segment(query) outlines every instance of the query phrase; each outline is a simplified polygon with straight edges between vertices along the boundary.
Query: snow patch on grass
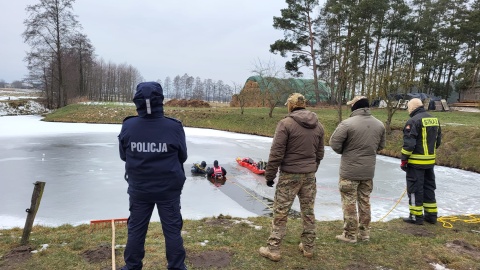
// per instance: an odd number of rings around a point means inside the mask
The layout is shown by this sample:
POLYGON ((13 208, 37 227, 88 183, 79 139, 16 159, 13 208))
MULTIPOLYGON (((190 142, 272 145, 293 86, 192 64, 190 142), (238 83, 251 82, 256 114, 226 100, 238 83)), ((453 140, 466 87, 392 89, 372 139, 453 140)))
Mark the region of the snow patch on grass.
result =
POLYGON ((24 105, 16 107, 12 107, 9 103, 5 102, 0 102, 0 116, 15 115, 39 115, 47 113, 51 112, 50 111, 50 110, 46 108, 41 104, 35 101, 31 100, 30 100, 24 105))

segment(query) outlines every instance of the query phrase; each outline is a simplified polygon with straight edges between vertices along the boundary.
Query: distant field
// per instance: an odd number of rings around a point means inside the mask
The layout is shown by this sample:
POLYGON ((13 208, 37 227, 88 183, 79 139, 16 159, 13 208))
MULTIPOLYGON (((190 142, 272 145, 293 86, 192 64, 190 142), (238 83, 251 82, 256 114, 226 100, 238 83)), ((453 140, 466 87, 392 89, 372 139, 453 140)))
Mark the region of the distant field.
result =
POLYGON ((42 92, 40 91, 42 90, 32 89, 26 89, 6 88, 0 88, 0 97, 6 97, 10 96, 15 97, 21 96, 32 97, 40 97, 42 92))

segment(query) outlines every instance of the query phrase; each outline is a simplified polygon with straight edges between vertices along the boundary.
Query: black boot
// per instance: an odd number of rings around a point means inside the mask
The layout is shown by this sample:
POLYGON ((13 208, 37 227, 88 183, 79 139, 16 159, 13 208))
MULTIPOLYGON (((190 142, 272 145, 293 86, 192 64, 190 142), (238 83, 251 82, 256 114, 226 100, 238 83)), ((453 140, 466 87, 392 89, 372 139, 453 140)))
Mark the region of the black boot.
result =
POLYGON ((437 216, 435 215, 425 215, 424 220, 425 218, 425 221, 431 224, 436 224, 437 220, 437 216))
POLYGON ((424 219, 423 215, 412 215, 410 214, 408 218, 404 218, 403 221, 409 223, 417 225, 423 225, 424 221, 424 219))

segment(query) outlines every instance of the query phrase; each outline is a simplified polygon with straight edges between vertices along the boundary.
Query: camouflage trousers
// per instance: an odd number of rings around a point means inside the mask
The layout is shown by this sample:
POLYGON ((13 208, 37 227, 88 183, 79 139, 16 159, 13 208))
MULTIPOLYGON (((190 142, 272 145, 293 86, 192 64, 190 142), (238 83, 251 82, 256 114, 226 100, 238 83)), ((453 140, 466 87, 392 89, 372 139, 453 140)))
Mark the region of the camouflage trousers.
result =
POLYGON ((315 225, 314 204, 317 190, 316 185, 315 173, 291 174, 293 173, 280 172, 275 194, 273 214, 272 229, 270 236, 268 239, 267 243, 270 250, 278 250, 286 233, 287 217, 296 196, 298 196, 300 204, 301 214, 303 221, 303 230, 301 238, 304 248, 307 252, 312 252, 314 247, 314 241, 316 236, 315 225))
POLYGON ((344 232, 346 236, 355 237, 357 236, 357 232, 364 236, 369 236, 369 226, 371 218, 370 195, 373 189, 373 180, 348 180, 340 177, 339 184, 339 188, 341 195, 342 206, 344 221, 344 232), (358 217, 357 214, 357 206, 358 208, 358 217))

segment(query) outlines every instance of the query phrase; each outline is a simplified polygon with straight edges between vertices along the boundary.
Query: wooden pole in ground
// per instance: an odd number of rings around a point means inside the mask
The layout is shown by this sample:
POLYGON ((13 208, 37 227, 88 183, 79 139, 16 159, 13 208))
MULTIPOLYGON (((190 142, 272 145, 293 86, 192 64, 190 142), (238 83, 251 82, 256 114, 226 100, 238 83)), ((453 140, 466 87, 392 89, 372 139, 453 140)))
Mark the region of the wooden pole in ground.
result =
POLYGON ((36 214, 38 210, 43 193, 45 185, 45 182, 40 182, 38 181, 33 184, 35 185, 34 190, 32 195, 31 204, 30 208, 26 209, 27 214, 28 213, 22 236, 21 243, 23 245, 27 244, 29 240, 29 238, 32 228, 36 214))
POLYGON ((115 257, 115 223, 114 219, 111 220, 112 234, 112 266, 112 270, 116 270, 115 257))

